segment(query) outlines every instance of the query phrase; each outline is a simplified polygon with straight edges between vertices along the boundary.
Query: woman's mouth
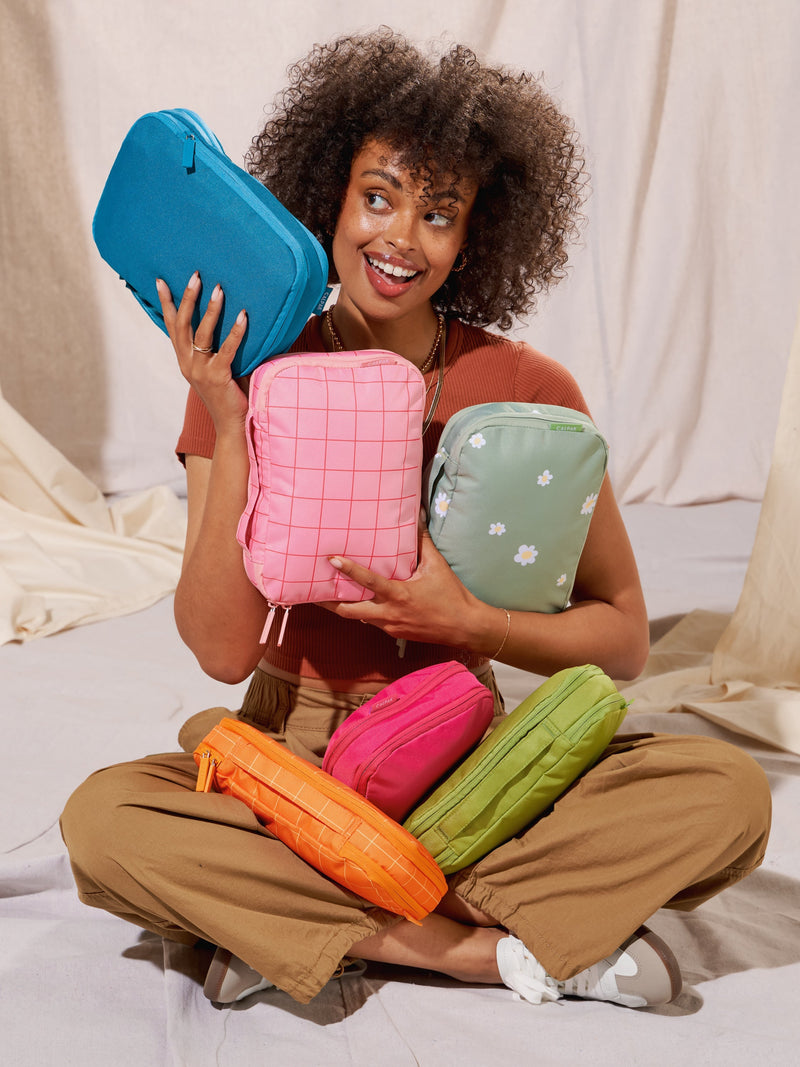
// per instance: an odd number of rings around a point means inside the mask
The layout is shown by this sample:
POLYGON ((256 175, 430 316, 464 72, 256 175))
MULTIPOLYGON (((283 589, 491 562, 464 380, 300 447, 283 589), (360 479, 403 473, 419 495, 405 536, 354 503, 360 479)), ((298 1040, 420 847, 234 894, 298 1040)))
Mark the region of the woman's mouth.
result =
POLYGON ((387 296, 396 295, 404 290, 421 272, 412 268, 407 268, 376 257, 365 254, 368 276, 375 289, 387 296))

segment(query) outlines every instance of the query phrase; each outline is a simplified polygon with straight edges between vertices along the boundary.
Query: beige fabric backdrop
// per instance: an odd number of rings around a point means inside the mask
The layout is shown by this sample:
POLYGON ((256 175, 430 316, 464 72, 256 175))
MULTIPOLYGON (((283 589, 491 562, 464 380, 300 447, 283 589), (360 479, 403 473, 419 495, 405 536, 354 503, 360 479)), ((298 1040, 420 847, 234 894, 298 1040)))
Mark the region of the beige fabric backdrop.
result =
POLYGON ((172 452, 185 392, 168 344, 96 253, 91 237, 91 216, 117 149, 132 122, 147 110, 187 105, 205 117, 235 160, 240 161, 290 63, 316 42, 344 30, 372 27, 381 17, 421 41, 440 36, 462 40, 497 61, 538 71, 575 119, 587 148, 593 180, 585 241, 574 253, 572 274, 519 333, 575 371, 612 446, 612 472, 623 501, 649 499, 675 504, 738 496, 759 500, 765 485, 800 283, 797 189, 800 185, 798 114, 800 7, 795 0, 449 0, 437 5, 411 0, 386 12, 363 0, 192 0, 3 0, 0 4, 0 164, 4 313, 0 321, 0 384, 8 401, 105 492, 129 491, 181 480, 172 452))
MULTIPOLYGON (((621 500, 684 504, 737 497, 760 500, 767 477, 800 282, 797 189, 800 185, 798 113, 800 5, 791 0, 651 0, 527 0, 447 2, 436 7, 410 0, 391 16, 395 27, 422 41, 436 37, 466 42, 496 62, 544 72, 545 82, 573 116, 584 141, 593 179, 585 241, 575 250, 571 275, 516 332, 565 363, 577 376, 612 447, 612 472, 621 500)), ((0 599, 7 610, 0 640, 21 639, 148 603, 174 585, 183 519, 174 497, 156 486, 182 486, 182 473, 172 453, 186 393, 169 347, 95 251, 91 237, 91 216, 117 149, 132 122, 147 110, 186 105, 203 115, 238 162, 292 60, 334 33, 375 26, 375 8, 367 3, 247 0, 166 5, 160 0, 2 0, 0 7, 0 161, 4 314, 0 319, 0 505, 0 599), (104 493, 136 495, 109 508, 104 493)), ((794 546, 797 483, 778 452, 756 558, 742 604, 714 660, 714 685, 740 678, 759 685, 797 682, 794 654, 756 679, 740 655, 756 620, 788 586, 772 558, 777 541, 794 546)), ((692 654, 709 655, 714 641, 693 635, 692 654)))
POLYGON ((690 710, 737 732, 800 754, 800 538, 800 315, 791 350, 772 464, 754 545, 741 596, 732 617, 701 611, 692 612, 654 646, 645 673, 639 681, 625 690, 634 712, 690 710))

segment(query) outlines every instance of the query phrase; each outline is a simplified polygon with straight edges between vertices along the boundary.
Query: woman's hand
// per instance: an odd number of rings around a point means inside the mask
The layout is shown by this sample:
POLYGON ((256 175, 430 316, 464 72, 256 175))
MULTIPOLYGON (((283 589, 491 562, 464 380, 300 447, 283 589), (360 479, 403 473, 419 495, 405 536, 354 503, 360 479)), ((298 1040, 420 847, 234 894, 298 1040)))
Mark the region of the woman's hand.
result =
POLYGON ((421 537, 419 569, 405 582, 386 580, 352 561, 335 557, 332 562, 340 571, 375 593, 373 600, 356 603, 327 603, 323 606, 343 617, 372 623, 396 638, 448 645, 495 659, 543 677, 579 663, 595 663, 614 678, 635 678, 643 668, 649 648, 648 618, 635 561, 611 486, 606 479, 598 500, 578 569, 571 605, 563 612, 547 613, 506 609, 481 602, 462 584, 424 530, 421 537))
POLYGON ((394 638, 466 648, 487 653, 499 646, 506 623, 506 613, 484 604, 468 591, 435 547, 426 529, 420 529, 419 565, 409 579, 402 581, 387 579, 351 560, 333 556, 329 562, 339 571, 374 593, 372 600, 357 602, 325 602, 322 606, 344 618, 355 619, 377 626, 394 638))
POLYGON ((163 280, 157 279, 156 284, 166 327, 178 360, 181 372, 203 400, 213 420, 218 434, 224 431, 227 426, 241 427, 247 412, 247 395, 231 374, 231 365, 247 326, 246 312, 242 311, 218 351, 212 351, 214 332, 224 304, 224 294, 219 284, 215 287, 204 315, 193 334, 192 321, 201 288, 201 278, 196 271, 189 280, 177 310, 169 289, 163 280))

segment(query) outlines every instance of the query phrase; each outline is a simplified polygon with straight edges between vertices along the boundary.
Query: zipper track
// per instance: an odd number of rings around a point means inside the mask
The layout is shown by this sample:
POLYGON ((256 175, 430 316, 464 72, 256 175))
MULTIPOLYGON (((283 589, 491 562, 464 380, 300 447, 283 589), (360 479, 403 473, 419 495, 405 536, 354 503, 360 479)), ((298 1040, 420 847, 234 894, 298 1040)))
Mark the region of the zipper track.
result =
POLYGON ((364 732, 372 727, 377 723, 407 709, 424 696, 428 694, 432 688, 448 678, 460 672, 455 668, 444 669, 443 664, 443 670, 433 676, 425 686, 400 698, 395 698, 391 705, 370 715, 357 724, 351 727, 347 736, 337 738, 336 743, 328 748, 326 755, 326 762, 335 761, 341 757, 341 753, 349 748, 359 740, 364 732))
MULTIPOLYGON (((420 866, 424 863, 428 871, 435 870, 434 880, 438 881, 442 871, 425 849, 421 853, 408 842, 408 833, 386 815, 381 819, 375 819, 375 806, 353 791, 348 790, 346 800, 353 807, 352 815, 361 817, 373 826, 378 826, 392 841, 405 858, 420 866), (395 833, 395 827, 402 832, 395 833)), ((337 796, 338 790, 348 788, 337 782, 335 787, 331 787, 326 780, 309 771, 301 764, 282 758, 284 754, 280 746, 265 748, 245 729, 245 725, 231 721, 224 729, 250 743, 262 754, 274 759, 281 767, 290 771, 318 790, 329 799, 344 806, 344 802, 337 796)), ((280 792, 252 766, 242 764, 234 753, 223 755, 274 792, 280 792)), ((317 810, 308 812, 327 826, 317 810)), ((293 798, 287 798, 304 810, 293 798)), ((253 728, 253 732, 261 739, 259 732, 253 728)), ((335 832, 339 832, 336 827, 327 827, 335 832)), ((394 877, 387 874, 388 879, 394 877)))
MULTIPOLYGON (((355 787, 359 793, 363 793, 366 779, 368 779, 385 753, 409 739, 420 736, 419 726, 420 722, 409 725, 377 749, 370 759, 360 767, 358 781, 355 787)), ((464 708, 469 706, 471 698, 466 695, 458 701, 454 701, 434 716, 427 717, 422 724, 428 730, 456 716, 464 708)))
MULTIPOLYGON (((241 171, 223 152, 219 152, 204 138, 196 142, 197 150, 202 150, 205 154, 204 160, 229 187, 235 190, 241 199, 259 214, 263 211, 264 202, 252 192, 246 183, 242 183, 238 173, 234 174, 233 169, 237 172, 241 171)), ((281 220, 273 216, 270 224, 282 236, 297 266, 309 267, 309 263, 296 237, 284 224, 281 220)), ((271 332, 271 339, 284 334, 291 319, 289 312, 292 301, 286 299, 271 332)), ((174 132, 185 135, 187 131, 193 132, 189 123, 178 120, 173 116, 165 112, 156 112, 156 116, 174 132)), ((296 269, 290 292, 292 296, 300 289, 304 287, 301 281, 302 271, 296 269)))
MULTIPOLYGON (((480 816, 480 812, 470 814, 468 818, 463 818, 454 825, 449 825, 447 831, 443 836, 444 846, 437 859, 445 870, 454 861, 460 861, 465 849, 452 845, 453 839, 458 839, 460 835, 469 830, 480 816)), ((609 707, 615 705, 620 706, 620 696, 610 694, 593 706, 591 718, 587 721, 583 718, 573 725, 573 730, 562 734, 574 743, 580 742, 584 737, 588 729, 596 723, 605 714, 609 707), (577 725, 583 727, 578 738, 574 737, 574 729, 577 725)), ((458 813, 457 807, 465 797, 460 794, 450 810, 443 813, 440 822, 444 825, 458 813)), ((503 810, 502 815, 506 818, 511 812, 516 811, 525 798, 520 795, 511 806, 503 810)), ((416 831, 420 836, 432 829, 428 824, 422 829, 416 831)), ((484 838, 489 831, 488 826, 479 837, 484 838)), ((623 711, 627 704, 623 702, 624 707, 619 709, 623 711)))
MULTIPOLYGON (((429 506, 449 462, 455 462, 458 470, 460 466, 460 457, 470 436, 479 429, 500 427, 524 420, 536 419, 543 430, 552 423, 581 425, 585 432, 596 435, 601 441, 606 442, 590 418, 579 411, 569 416, 560 412, 541 412, 537 415, 531 408, 538 408, 536 404, 526 405, 527 410, 495 410, 495 404, 486 404, 464 409, 453 417, 447 436, 443 432, 437 451, 442 453, 441 459, 432 466, 428 481, 429 506)), ((607 443, 604 449, 608 454, 607 443)))
POLYGON ((442 817, 486 776, 497 763, 501 762, 516 745, 519 739, 540 723, 549 714, 553 707, 597 675, 593 672, 569 676, 548 696, 535 706, 537 715, 532 719, 530 713, 522 718, 520 723, 509 731, 499 744, 489 747, 487 752, 458 784, 456 798, 452 792, 442 797, 435 807, 427 813, 424 825, 415 828, 415 833, 420 834, 429 829, 430 825, 442 817))

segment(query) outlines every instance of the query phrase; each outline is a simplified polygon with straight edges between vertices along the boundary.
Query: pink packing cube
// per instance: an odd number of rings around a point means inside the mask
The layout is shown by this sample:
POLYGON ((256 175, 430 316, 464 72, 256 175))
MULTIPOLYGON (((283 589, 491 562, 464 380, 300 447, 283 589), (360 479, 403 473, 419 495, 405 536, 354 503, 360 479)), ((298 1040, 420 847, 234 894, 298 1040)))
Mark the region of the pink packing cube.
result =
MULTIPOLYGON (((263 593, 271 608, 261 640, 265 641, 278 606, 288 610, 294 604, 332 600, 361 601, 373 594, 334 569, 329 562, 330 555, 345 555, 387 578, 407 579, 416 568, 421 487, 422 433, 425 393, 422 375, 414 365, 391 351, 374 350, 337 353, 305 353, 273 359, 258 367, 251 377, 247 435, 250 463, 248 501, 237 530, 249 579, 263 593)), ((279 642, 288 616, 285 612, 279 642)))
POLYGON ((448 661, 420 669, 391 683, 350 714, 332 735, 323 760, 323 769, 364 796, 385 813, 400 822, 434 785, 479 742, 493 721, 494 705, 492 693, 462 663, 448 661))

